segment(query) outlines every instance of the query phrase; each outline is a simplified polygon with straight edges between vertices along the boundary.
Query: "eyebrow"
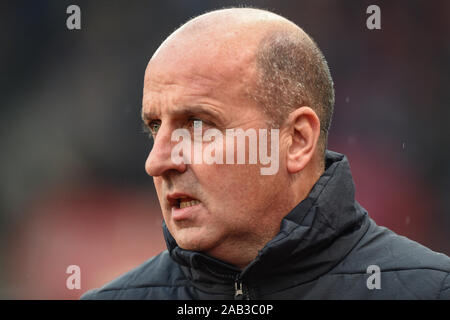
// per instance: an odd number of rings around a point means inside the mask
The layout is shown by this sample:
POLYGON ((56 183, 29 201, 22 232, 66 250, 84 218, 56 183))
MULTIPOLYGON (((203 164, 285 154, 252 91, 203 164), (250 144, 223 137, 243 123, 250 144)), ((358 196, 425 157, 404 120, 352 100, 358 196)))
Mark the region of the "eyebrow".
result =
MULTIPOLYGON (((218 112, 208 108, 198 105, 194 105, 192 106, 184 106, 176 109, 170 112, 170 114, 175 116, 186 115, 190 115, 203 114, 210 117, 214 119, 221 120, 220 118, 220 114, 218 112)), ((149 112, 143 112, 142 115, 142 119, 145 123, 150 120, 152 120, 159 117, 159 115, 151 111, 147 111, 149 112)))

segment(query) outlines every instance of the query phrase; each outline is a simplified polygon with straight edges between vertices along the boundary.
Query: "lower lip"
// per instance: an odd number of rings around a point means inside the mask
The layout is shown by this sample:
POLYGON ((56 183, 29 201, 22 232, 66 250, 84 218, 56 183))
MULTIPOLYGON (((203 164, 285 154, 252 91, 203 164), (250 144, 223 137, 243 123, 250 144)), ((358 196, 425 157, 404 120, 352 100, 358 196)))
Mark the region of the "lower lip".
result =
POLYGON ((183 208, 175 207, 175 206, 171 208, 171 212, 172 218, 175 221, 179 221, 188 219, 192 218, 195 214, 197 214, 204 208, 202 204, 203 203, 200 203, 193 206, 191 206, 183 208))

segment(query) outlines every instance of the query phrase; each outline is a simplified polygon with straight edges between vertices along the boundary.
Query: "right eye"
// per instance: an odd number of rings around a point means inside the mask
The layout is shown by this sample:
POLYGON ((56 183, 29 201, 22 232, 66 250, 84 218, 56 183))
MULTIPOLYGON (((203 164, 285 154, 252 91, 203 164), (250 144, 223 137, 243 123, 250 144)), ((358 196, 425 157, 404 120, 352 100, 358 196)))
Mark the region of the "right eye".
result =
POLYGON ((148 126, 150 132, 153 137, 156 136, 157 132, 159 131, 161 124, 161 122, 159 121, 153 120, 155 121, 151 121, 148 126))

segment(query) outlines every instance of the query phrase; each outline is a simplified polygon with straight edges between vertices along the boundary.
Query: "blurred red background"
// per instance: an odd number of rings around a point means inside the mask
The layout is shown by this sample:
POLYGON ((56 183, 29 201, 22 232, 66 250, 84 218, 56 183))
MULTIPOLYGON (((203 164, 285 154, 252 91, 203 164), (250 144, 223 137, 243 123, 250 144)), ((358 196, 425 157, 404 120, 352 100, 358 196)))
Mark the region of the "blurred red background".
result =
POLYGON ((450 109, 448 105, 450 98, 450 1, 400 1, 380 3, 382 30, 370 31, 366 28, 366 8, 372 1, 270 1, 139 1, 127 2, 111 0, 77 1, 82 13, 82 30, 70 31, 66 28, 66 8, 72 1, 1 1, 0 6, 0 36, 4 44, 0 52, 0 84, 2 100, 0 111, 0 147, 2 151, 0 177, 0 299, 77 299, 88 289, 99 287, 166 249, 161 230, 162 217, 151 179, 144 171, 144 162, 152 144, 141 131, 140 110, 144 70, 149 59, 162 41, 178 26, 191 17, 212 9, 245 4, 270 9, 294 21, 315 39, 329 63, 336 90, 336 102, 328 149, 346 154, 349 159, 356 186, 356 198, 376 222, 440 252, 450 255, 450 170, 445 162, 450 156, 450 109), (81 289, 69 290, 66 286, 66 267, 77 264, 81 269, 81 289))

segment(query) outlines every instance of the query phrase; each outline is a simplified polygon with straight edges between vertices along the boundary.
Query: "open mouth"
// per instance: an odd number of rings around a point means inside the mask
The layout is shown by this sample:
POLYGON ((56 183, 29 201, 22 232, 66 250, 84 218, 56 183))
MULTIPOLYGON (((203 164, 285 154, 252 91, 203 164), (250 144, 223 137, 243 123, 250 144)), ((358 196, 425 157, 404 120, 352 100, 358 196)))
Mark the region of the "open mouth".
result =
POLYGON ((194 206, 199 204, 202 202, 201 201, 191 197, 184 195, 172 195, 167 197, 168 201, 171 206, 176 208, 181 209, 194 206))
POLYGON ((191 200, 189 201, 184 199, 180 199, 179 202, 179 207, 180 209, 193 206, 202 203, 198 200, 191 200))

